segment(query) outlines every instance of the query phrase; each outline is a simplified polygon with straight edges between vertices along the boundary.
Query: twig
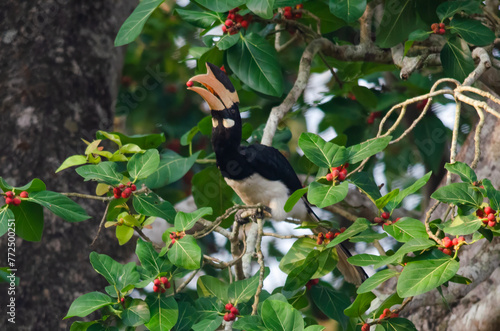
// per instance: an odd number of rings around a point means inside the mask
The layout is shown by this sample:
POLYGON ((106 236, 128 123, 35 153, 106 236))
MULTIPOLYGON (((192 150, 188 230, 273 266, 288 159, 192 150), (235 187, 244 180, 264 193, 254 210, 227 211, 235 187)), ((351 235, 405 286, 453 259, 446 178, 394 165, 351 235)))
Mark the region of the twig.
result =
MULTIPOLYGON (((68 197, 75 197, 87 199, 103 201, 111 201, 115 199, 113 196, 107 197, 102 197, 93 195, 81 194, 82 193, 68 192, 66 193, 64 192, 59 193, 61 194, 68 197)), ((139 190, 138 190, 132 193, 134 194, 138 194, 150 192, 149 191, 148 187, 144 187, 139 190)))
POLYGON ((328 63, 324 57, 324 55, 320 52, 318 52, 318 56, 319 55, 321 59, 328 68, 336 81, 338 84, 340 89, 344 88, 343 87, 343 83, 342 82, 335 71, 328 63))
POLYGON ((262 235, 263 236, 268 236, 277 238, 282 239, 292 239, 309 238, 314 239, 314 235, 281 235, 273 233, 264 232, 262 235))
POLYGON ((98 228, 98 231, 92 242, 90 246, 92 247, 95 243, 99 236, 103 225, 105 223, 107 214, 110 204, 109 202, 106 206, 104 213, 98 228))
POLYGON ((429 223, 430 221, 431 216, 434 211, 438 206, 440 203, 439 201, 435 201, 437 202, 428 210, 426 214, 425 225, 426 231, 430 238, 434 240, 439 244, 442 244, 441 240, 431 231, 429 223))
POLYGON ((480 146, 481 138, 480 134, 485 122, 485 117, 483 111, 478 107, 474 107, 476 110, 478 114, 479 118, 478 124, 477 124, 474 138, 475 144, 475 150, 473 162, 471 164, 471 169, 475 169, 479 161, 480 155, 481 155, 481 151, 480 146))
MULTIPOLYGON (((454 163, 456 161, 457 147, 458 136, 459 130, 459 126, 461 111, 461 107, 462 103, 460 101, 456 101, 455 114, 455 120, 453 129, 452 134, 452 138, 450 152, 450 163, 454 163)), ((449 170, 447 173, 447 184, 451 184, 451 173, 449 170)))
POLYGON ((183 290, 193 279, 198 272, 202 269, 203 265, 200 268, 192 272, 190 276, 179 286, 176 289, 172 294, 165 296, 168 297, 173 296, 183 290))
POLYGON ((256 248, 255 246, 258 261, 260 268, 259 279, 259 283, 254 298, 254 302, 252 306, 252 315, 256 315, 261 291, 262 291, 264 278, 265 274, 265 268, 262 250, 261 249, 262 238, 263 232, 263 222, 260 216, 257 219, 257 227, 258 225, 257 237, 256 248))
POLYGON ((224 269, 232 266, 238 263, 243 257, 246 253, 246 245, 244 245, 242 254, 239 256, 230 261, 226 262, 222 261, 218 259, 207 255, 203 255, 204 261, 211 265, 212 266, 219 269, 224 269))

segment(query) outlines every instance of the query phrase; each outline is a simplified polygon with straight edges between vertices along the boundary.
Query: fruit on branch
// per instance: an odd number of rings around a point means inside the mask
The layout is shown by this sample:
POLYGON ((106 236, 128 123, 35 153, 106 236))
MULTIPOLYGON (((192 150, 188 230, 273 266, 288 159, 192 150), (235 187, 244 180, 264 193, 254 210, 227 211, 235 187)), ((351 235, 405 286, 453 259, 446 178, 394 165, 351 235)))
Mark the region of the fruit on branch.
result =
POLYGON ((388 212, 383 212, 381 215, 382 218, 387 220, 388 219, 390 218, 390 213, 388 212))
POLYGON ((230 312, 234 314, 235 315, 239 315, 239 311, 236 307, 232 307, 230 310, 230 312))
POLYGON ((28 192, 26 191, 24 191, 20 193, 20 197, 23 198, 28 198, 28 192))
POLYGON ((317 285, 319 283, 319 279, 313 279, 309 280, 306 284, 306 288, 309 290, 310 290, 312 286, 317 285))
POLYGON ((232 307, 233 309, 233 305, 231 303, 227 303, 225 306, 225 309, 229 311, 231 310, 232 307))
POLYGON ((366 323, 361 327, 361 331, 369 331, 370 329, 370 324, 366 323))
POLYGON ((453 246, 452 240, 448 237, 444 237, 442 240, 442 243, 445 248, 449 248, 453 246))

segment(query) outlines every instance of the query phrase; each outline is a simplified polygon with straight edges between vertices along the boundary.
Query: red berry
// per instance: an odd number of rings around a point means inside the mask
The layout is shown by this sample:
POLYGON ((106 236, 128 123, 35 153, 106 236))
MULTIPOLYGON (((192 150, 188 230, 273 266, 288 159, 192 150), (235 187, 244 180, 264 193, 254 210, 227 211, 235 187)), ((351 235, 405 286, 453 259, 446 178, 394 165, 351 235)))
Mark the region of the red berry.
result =
MULTIPOLYGON (((373 124, 374 122, 374 118, 370 116, 370 117, 367 118, 367 124, 373 124)), ((368 325, 367 323, 366 325, 368 325)))
POLYGON ((462 236, 458 237, 459 244, 461 242, 463 242, 465 241, 465 238, 462 236))
POLYGON ((115 193, 114 196, 115 199, 117 199, 121 198, 121 194, 119 194, 115 193))
POLYGON ((442 251, 445 249, 442 247, 438 247, 439 250, 442 251))
POLYGON ((230 311, 232 307, 233 309, 233 305, 231 303, 227 303, 225 306, 225 309, 229 311, 229 309, 230 311))
POLYGON ((383 223, 383 219, 379 217, 375 217, 374 220, 375 223, 383 223))
POLYGON ((164 285, 170 282, 168 280, 167 277, 161 277, 160 280, 164 285))
POLYGON ((118 188, 122 190, 126 187, 125 186, 124 184, 121 184, 117 187, 120 187, 118 188))
POLYGON ((332 173, 328 173, 326 176, 326 180, 329 181, 333 181, 334 177, 332 173))
POLYGON ((222 32, 225 33, 227 32, 227 29, 225 25, 223 26, 222 27, 222 32))
POLYGON ((390 318, 396 318, 400 315, 397 313, 392 313, 390 316, 390 318))
POLYGON ((194 84, 194 82, 190 81, 189 80, 186 84, 187 87, 192 87, 194 84))
POLYGON ((494 210, 489 206, 488 206, 484 208, 484 213, 488 215, 489 214, 494 213, 494 210))
POLYGON ((348 163, 346 163, 342 166, 346 169, 348 168, 350 164, 348 163))
POLYGON ((292 19, 293 16, 291 12, 289 11, 285 11, 284 16, 286 19, 292 19))
POLYGON ((237 33, 239 31, 236 29, 231 28, 229 31, 230 35, 233 35, 237 33))
POLYGON ((23 198, 28 198, 28 192, 24 191, 20 193, 20 197, 23 198))
POLYGON ((233 25, 233 21, 231 19, 227 19, 225 22, 225 24, 227 27, 231 27, 233 25))
POLYGON ((295 13, 294 16, 294 18, 299 19, 302 17, 302 13, 298 12, 300 13, 295 13))
POLYGON ((363 325, 361 329, 361 331, 369 331, 370 329, 370 325, 367 323, 363 324, 363 325))
POLYGON ((160 288, 161 293, 165 293, 166 291, 166 289, 164 288, 160 288))
POLYGON ((340 229, 340 233, 342 233, 346 231, 346 229, 347 228, 343 227, 340 229))
POLYGON ((488 224, 488 226, 493 227, 496 225, 496 221, 489 221, 488 224))
POLYGON ((452 250, 451 250, 447 248, 446 248, 442 250, 443 253, 450 256, 452 255, 452 250))
POLYGON ((16 197, 16 198, 13 199, 13 203, 15 206, 19 206, 21 204, 21 200, 20 199, 16 197))
POLYGON ((379 317, 379 319, 383 319, 387 316, 385 314, 381 314, 379 317))
POLYGON ((227 17, 227 19, 232 20, 236 19, 235 18, 235 15, 232 13, 230 13, 227 17))
POLYGON ((476 216, 480 217, 481 218, 485 217, 485 215, 482 209, 478 209, 476 212, 476 216))
POLYGON ((487 216, 488 221, 495 221, 496 219, 495 215, 493 214, 488 214, 488 218, 487 216))
POLYGON ((381 217, 385 219, 389 219, 390 217, 390 213, 388 212, 383 212, 381 215, 381 217))
POLYGON ((243 17, 241 16, 242 15, 236 14, 234 19, 236 22, 237 23, 241 23, 243 21, 243 17))
POLYGON ((344 181, 346 177, 347 174, 343 172, 340 172, 339 176, 338 177, 339 181, 344 181))
POLYGON ((443 23, 439 23, 439 28, 444 29, 445 28, 445 24, 443 23))
POLYGON ((122 191, 121 197, 124 198, 128 198, 129 196, 127 193, 123 192, 122 191))
POLYGON ((488 219, 487 218, 483 218, 482 221, 485 225, 486 224, 488 223, 488 219))
POLYGON ((329 231, 331 232, 326 233, 325 237, 329 240, 331 240, 335 237, 334 236, 333 232, 329 231))
POLYGON ((11 191, 7 191, 5 194, 5 196, 9 198, 13 198, 14 197, 14 193, 11 191))
POLYGON ((227 313, 225 314, 223 319, 227 322, 231 321, 230 317, 229 316, 230 313, 227 313))
POLYGON ((452 243, 454 246, 458 245, 459 241, 458 238, 453 238, 452 243))
POLYGON ((449 248, 453 246, 451 239, 448 237, 444 237, 442 241, 444 247, 449 248))
POLYGON ((124 303, 125 302, 125 298, 123 296, 121 299, 121 303, 124 303))
POLYGON ((235 319, 236 317, 234 313, 230 312, 232 313, 228 313, 229 322, 230 321, 236 320, 235 319))
POLYGON ((387 316, 389 316, 391 312, 390 309, 386 308, 383 310, 383 314, 387 316))
POLYGON ((287 12, 291 12, 292 8, 290 6, 286 6, 285 8, 284 6, 284 11, 287 12))
POLYGON ((159 286, 161 282, 160 279, 157 278, 153 281, 154 285, 159 286))
POLYGON ((132 184, 130 188, 132 192, 133 191, 136 191, 137 188, 135 184, 132 184))
POLYGON ((336 237, 340 235, 340 232, 336 232, 334 235, 334 237, 336 237))
POLYGON ((433 23, 431 26, 431 28, 434 32, 438 27, 438 24, 437 23, 433 23))
POLYGON ((445 29, 441 29, 443 28, 439 29, 439 34, 444 35, 445 33, 445 29))
POLYGON ((169 289, 171 287, 171 283, 169 282, 168 282, 164 285, 166 289, 169 289))
POLYGON ((114 188, 113 189, 113 193, 117 194, 121 194, 121 190, 117 187, 116 187, 114 188))
POLYGON ((303 8, 303 4, 297 4, 296 7, 296 9, 302 9, 303 8))
POLYGON ((160 287, 155 285, 153 287, 153 291, 156 293, 160 292, 160 287))
POLYGON ((235 315, 239 315, 239 311, 236 307, 232 307, 230 310, 232 314, 233 313, 235 315))
POLYGON ((331 173, 332 173, 333 177, 333 178, 337 178, 339 176, 340 172, 336 167, 331 173))
POLYGON ((13 199, 8 197, 5 198, 5 202, 8 206, 9 205, 13 203, 13 199))
POLYGON ((174 244, 176 243, 176 239, 172 239, 171 243, 174 244))
POLYGON ((244 20, 241 22, 241 26, 246 29, 248 26, 249 25, 248 21, 244 20))

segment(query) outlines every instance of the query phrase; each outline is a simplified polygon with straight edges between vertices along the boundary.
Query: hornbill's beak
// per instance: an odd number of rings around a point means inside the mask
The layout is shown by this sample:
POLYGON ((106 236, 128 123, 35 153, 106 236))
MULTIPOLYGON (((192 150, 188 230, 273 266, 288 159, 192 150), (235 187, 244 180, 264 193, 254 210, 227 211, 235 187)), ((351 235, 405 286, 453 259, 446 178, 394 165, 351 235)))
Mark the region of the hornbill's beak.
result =
POLYGON ((237 93, 225 72, 213 64, 206 62, 207 72, 208 73, 195 76, 190 79, 189 82, 198 82, 205 86, 207 89, 194 86, 188 88, 188 89, 196 92, 207 102, 211 110, 220 111, 231 108, 234 104, 239 103, 239 99, 237 93))

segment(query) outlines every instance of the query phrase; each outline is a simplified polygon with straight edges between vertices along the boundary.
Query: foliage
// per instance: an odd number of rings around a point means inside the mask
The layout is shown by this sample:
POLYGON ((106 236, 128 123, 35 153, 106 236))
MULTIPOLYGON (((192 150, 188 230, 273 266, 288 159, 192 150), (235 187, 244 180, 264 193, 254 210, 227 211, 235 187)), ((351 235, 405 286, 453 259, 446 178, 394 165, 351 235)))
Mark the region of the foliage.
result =
MULTIPOLYGON (((243 206, 214 165, 214 155, 207 143, 211 134, 211 118, 198 112, 199 105, 177 85, 192 74, 188 64, 196 60, 195 72, 203 73, 205 61, 224 67, 240 96, 241 111, 246 114, 242 143, 261 141, 267 111, 284 100, 295 82, 289 77, 298 74, 299 54, 304 45, 293 40, 299 33, 306 46, 323 36, 337 46, 354 46, 361 28, 359 22, 369 6, 365 0, 304 2, 285 0, 192 1, 184 8, 175 7, 175 13, 161 0, 143 0, 123 24, 115 40, 116 47, 140 39, 129 46, 116 114, 127 116, 128 129, 137 135, 98 131, 82 155, 70 155, 55 172, 73 167, 82 180, 96 182, 96 194, 63 194, 48 190, 42 180, 36 179, 21 187, 12 187, 0 176, 0 189, 17 197, 24 191, 28 192, 18 205, 11 203, 0 207, 0 236, 11 230, 26 241, 42 240, 45 208, 67 222, 81 222, 90 218, 84 209, 68 196, 101 200, 107 204, 105 228, 114 228, 119 245, 135 243, 138 261, 123 265, 109 256, 92 252, 89 258, 93 268, 110 284, 101 291, 87 293, 74 300, 65 318, 83 317, 100 310, 100 317, 92 322, 73 322, 72 330, 122 329, 143 326, 151 330, 216 330, 224 323, 241 330, 322 330, 313 317, 315 309, 338 322, 341 330, 354 330, 366 321, 386 330, 410 330, 415 328, 411 321, 396 315, 412 297, 446 286, 451 282, 467 284, 471 281, 457 274, 460 264, 458 257, 461 247, 499 235, 496 222, 488 223, 486 207, 497 217, 500 206, 500 193, 488 179, 479 179, 471 166, 460 162, 447 163, 444 168, 462 180, 431 190, 430 198, 457 208, 450 219, 437 220, 394 217, 409 196, 418 196, 433 174, 438 174, 449 131, 433 111, 425 114, 415 128, 391 112, 393 105, 429 92, 439 78, 448 77, 462 81, 475 69, 471 47, 490 45, 496 37, 490 29, 479 1, 434 1, 396 0, 376 25, 374 48, 404 47, 407 57, 421 47, 440 45, 441 67, 429 78, 424 71, 412 75, 407 81, 384 85, 380 82, 383 71, 394 76, 394 64, 340 60, 334 57, 316 57, 310 63, 312 73, 336 67, 336 79, 328 83, 329 92, 315 106, 325 114, 319 125, 320 131, 333 128, 338 136, 328 141, 318 134, 303 132, 305 100, 298 100, 296 109, 284 119, 291 129, 280 129, 273 138, 273 146, 290 155, 291 163, 302 173, 313 175, 306 186, 292 194, 284 208, 288 211, 302 198, 321 208, 344 202, 353 186, 373 202, 374 219, 357 218, 347 229, 335 231, 337 219, 316 223, 303 222, 298 228, 313 228, 317 235, 291 237, 296 239, 289 250, 281 256, 279 267, 288 277, 271 293, 261 288, 270 271, 263 263, 253 277, 234 280, 231 267, 242 262, 233 250, 233 260, 225 262, 210 256, 214 232, 224 235, 231 246, 238 246, 239 238, 230 231, 237 229, 232 214, 243 206), (357 254, 348 259, 351 264, 362 267, 373 266, 375 273, 356 289, 345 283, 340 287, 332 287, 329 276, 336 273, 338 255, 335 246, 345 241, 372 243, 386 237, 393 238, 394 252, 384 255, 357 254), (162 234, 162 245, 153 244, 142 230, 150 229, 157 217, 168 221, 170 227, 162 234), (372 291, 396 276, 397 290, 382 303, 372 291), (174 210, 175 203, 192 194, 197 209, 190 213, 174 210), (374 166, 384 164, 387 193, 378 187, 374 178, 374 166), (220 29, 229 15, 239 15, 239 21, 223 35, 220 29), (237 307, 236 322, 226 321, 228 302, 237 307), (446 32, 439 35, 431 31, 431 23, 444 23, 446 32), (425 167, 428 173, 406 175, 416 166, 425 167), (280 47, 292 47, 300 52, 277 52, 280 47), (164 277, 175 286, 156 285, 164 277), (445 233, 458 237, 451 247, 445 233), (383 122, 378 132, 373 123, 380 117, 383 122), (294 149, 297 144, 304 154, 301 158, 294 149), (395 315, 380 315, 388 307, 395 315), (331 236, 319 239, 324 228, 331 236), (278 47, 281 37, 290 41, 278 47), (459 235, 472 235, 461 241, 459 235), (135 232, 142 238, 133 239, 135 232)), ((410 102, 401 108, 425 113, 431 105, 410 102)), ((450 101, 437 94, 433 100, 419 99, 446 104, 450 101)), ((426 208, 424 202, 412 208, 421 212, 426 208)))

